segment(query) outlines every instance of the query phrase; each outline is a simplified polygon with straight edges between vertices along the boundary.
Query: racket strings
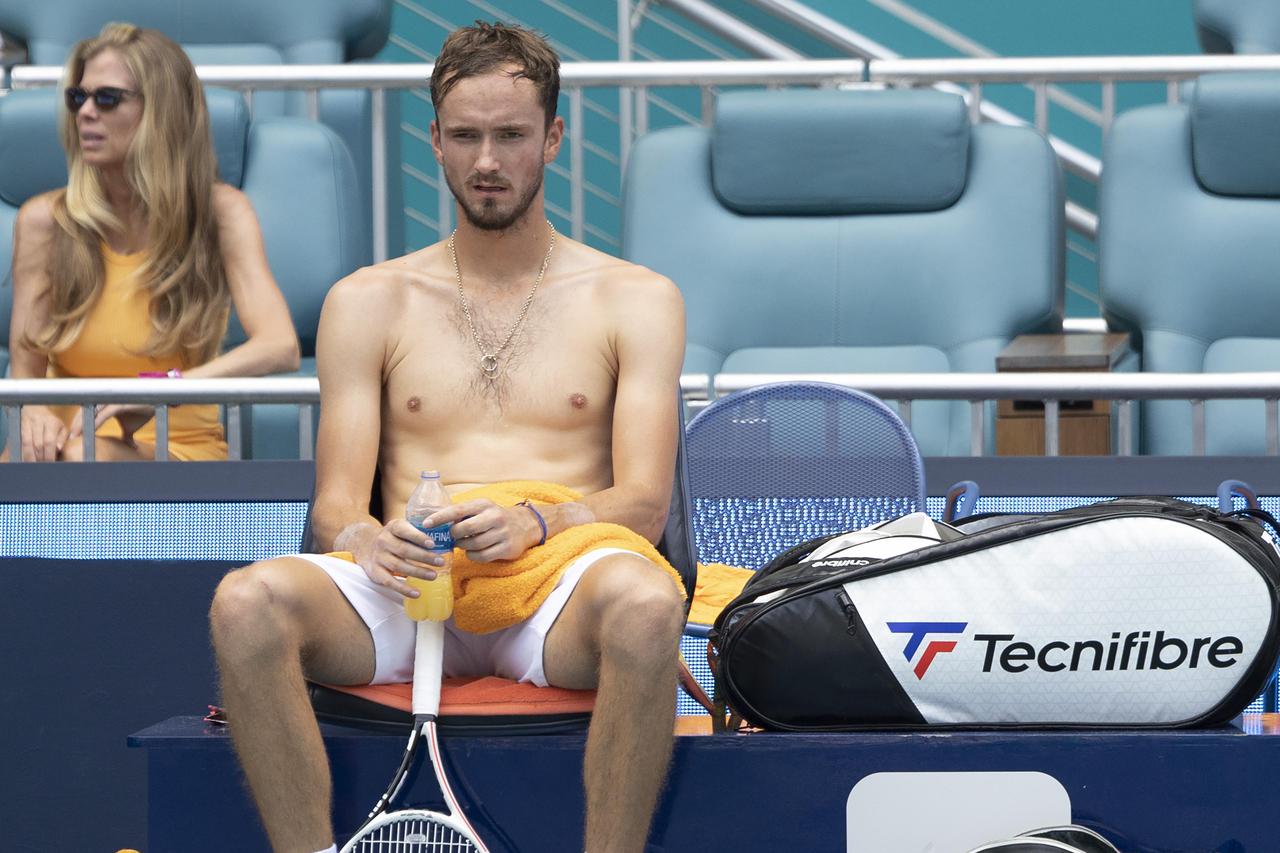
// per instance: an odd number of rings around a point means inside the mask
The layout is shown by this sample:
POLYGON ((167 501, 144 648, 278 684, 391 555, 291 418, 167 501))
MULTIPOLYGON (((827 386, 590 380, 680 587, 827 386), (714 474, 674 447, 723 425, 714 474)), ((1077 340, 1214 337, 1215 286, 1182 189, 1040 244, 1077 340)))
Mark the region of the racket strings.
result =
POLYGON ((364 837, 353 840, 352 853, 477 853, 480 849, 468 838, 449 825, 439 822, 428 815, 406 815, 370 829, 364 837))

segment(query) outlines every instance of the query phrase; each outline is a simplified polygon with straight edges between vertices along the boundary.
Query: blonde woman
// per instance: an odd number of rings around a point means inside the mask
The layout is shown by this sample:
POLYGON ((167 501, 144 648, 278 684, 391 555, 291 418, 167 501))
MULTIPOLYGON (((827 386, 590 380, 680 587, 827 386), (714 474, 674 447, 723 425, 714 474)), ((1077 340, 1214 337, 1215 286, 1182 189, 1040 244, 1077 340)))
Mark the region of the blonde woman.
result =
MULTIPOLYGON (((157 31, 116 23, 75 46, 63 77, 65 104, 59 127, 69 166, 68 187, 32 198, 20 208, 15 227, 11 369, 12 377, 211 377, 252 376, 297 369, 298 343, 286 304, 269 270, 259 227, 250 203, 240 191, 218 181, 204 92, 189 60, 178 45, 157 31), (248 334, 245 343, 219 354, 232 305, 248 334)), ((100 405, 93 425, 81 423, 80 408, 27 405, 21 415, 23 461, 78 460, 82 455, 82 431, 94 428, 98 460, 147 460, 155 455, 154 409, 137 405, 100 405)), ((188 405, 170 409, 168 453, 175 460, 225 459, 226 448, 217 405, 188 405)))

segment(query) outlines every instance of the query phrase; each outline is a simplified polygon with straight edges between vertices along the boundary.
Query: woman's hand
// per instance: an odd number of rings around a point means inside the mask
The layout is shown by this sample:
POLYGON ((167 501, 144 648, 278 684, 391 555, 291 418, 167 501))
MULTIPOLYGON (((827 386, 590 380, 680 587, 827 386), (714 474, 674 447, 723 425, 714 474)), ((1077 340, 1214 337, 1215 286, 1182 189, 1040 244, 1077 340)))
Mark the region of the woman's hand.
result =
MULTIPOLYGON (((137 430, 154 418, 154 406, 142 404, 111 404, 96 406, 94 432, 110 419, 115 418, 120 425, 123 441, 132 446, 134 445, 133 436, 137 430)), ((76 413, 71 425, 68 438, 72 440, 78 439, 83 432, 82 409, 76 413)))
POLYGON ((24 405, 21 411, 21 460, 25 462, 57 461, 62 450, 69 436, 69 428, 48 407, 39 405, 24 405))

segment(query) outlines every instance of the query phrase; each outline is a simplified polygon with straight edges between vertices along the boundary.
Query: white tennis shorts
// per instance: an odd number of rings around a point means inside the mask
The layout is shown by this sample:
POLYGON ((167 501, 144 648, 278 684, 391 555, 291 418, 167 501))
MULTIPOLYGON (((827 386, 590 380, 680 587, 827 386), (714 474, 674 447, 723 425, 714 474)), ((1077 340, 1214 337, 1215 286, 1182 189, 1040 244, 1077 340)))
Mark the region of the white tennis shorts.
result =
MULTIPOLYGON (((521 623, 486 634, 474 634, 459 629, 451 617, 445 624, 443 673, 448 677, 493 675, 547 687, 543 664, 545 639, 579 580, 588 568, 601 558, 614 554, 635 552, 619 548, 601 548, 586 553, 568 565, 551 593, 530 618, 521 623)), ((359 565, 330 555, 298 554, 300 558, 313 563, 325 571, 367 625, 373 638, 375 653, 375 672, 371 684, 411 682, 412 678, 416 631, 415 624, 405 613, 401 594, 371 581, 359 565)))

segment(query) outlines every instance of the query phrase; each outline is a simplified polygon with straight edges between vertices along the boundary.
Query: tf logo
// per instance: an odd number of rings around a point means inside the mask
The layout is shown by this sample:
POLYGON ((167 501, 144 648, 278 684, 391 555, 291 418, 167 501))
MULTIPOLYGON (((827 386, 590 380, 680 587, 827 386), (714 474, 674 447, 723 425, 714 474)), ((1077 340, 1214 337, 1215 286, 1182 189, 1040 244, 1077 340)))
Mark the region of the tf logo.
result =
MULTIPOLYGON (((967 622, 886 622, 890 632, 910 635, 904 649, 904 656, 908 662, 912 661, 928 634, 961 634, 967 626, 967 622)), ((933 661, 936 655, 953 651, 957 644, 956 640, 942 640, 936 639, 929 641, 915 663, 913 670, 918 679, 922 679, 933 661)))

